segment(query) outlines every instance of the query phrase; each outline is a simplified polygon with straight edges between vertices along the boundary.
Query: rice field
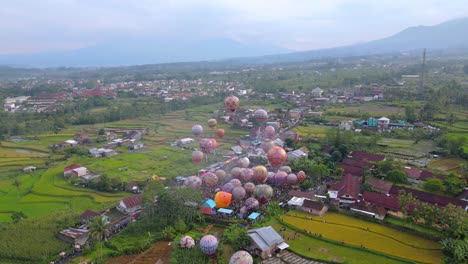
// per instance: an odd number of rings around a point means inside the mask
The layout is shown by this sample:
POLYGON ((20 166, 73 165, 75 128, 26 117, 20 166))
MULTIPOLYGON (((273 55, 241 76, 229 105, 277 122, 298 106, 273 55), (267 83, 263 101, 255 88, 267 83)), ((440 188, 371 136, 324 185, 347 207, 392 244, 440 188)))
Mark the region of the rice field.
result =
POLYGON ((282 217, 283 221, 301 229, 316 233, 322 234, 323 238, 341 242, 360 247, 361 245, 368 249, 384 253, 389 255, 424 263, 440 263, 443 256, 440 246, 437 242, 399 231, 379 224, 366 221, 348 216, 330 212, 321 217, 314 216, 312 220, 304 218, 311 216, 300 212, 294 211, 282 217))
POLYGON ((330 129, 329 127, 316 125, 311 125, 313 126, 299 126, 293 129, 294 132, 298 133, 300 137, 305 137, 322 138, 326 137, 327 134, 330 129))

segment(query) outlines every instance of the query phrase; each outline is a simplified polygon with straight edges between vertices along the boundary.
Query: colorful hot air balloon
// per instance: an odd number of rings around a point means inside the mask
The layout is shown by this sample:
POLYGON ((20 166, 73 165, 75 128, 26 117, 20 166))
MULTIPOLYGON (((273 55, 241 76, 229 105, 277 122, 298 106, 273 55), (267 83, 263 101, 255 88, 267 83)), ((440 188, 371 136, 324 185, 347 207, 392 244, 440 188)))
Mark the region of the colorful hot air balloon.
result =
POLYGON ((209 140, 211 141, 210 147, 210 151, 211 151, 215 150, 217 146, 217 142, 216 139, 213 138, 209 140))
POLYGON ((227 97, 226 97, 225 101, 225 105, 228 110, 232 112, 234 112, 237 108, 239 104, 239 99, 235 96, 231 95, 227 97))
POLYGON ((241 214, 246 214, 247 212, 247 208, 244 206, 240 208, 239 211, 241 214))
POLYGON ((201 178, 200 178, 196 176, 189 176, 184 179, 184 185, 187 186, 200 187, 202 182, 201 178))
POLYGON ((271 141, 264 141, 261 145, 262 148, 265 153, 269 153, 268 152, 273 146, 275 146, 275 143, 271 141))
POLYGON ((234 200, 240 201, 241 200, 245 197, 246 193, 245 189, 242 187, 235 187, 232 192, 232 196, 234 200))
POLYGON ((200 148, 203 153, 208 153, 216 149, 217 143, 215 139, 212 139, 204 138, 200 140, 199 145, 200 148))
POLYGON ((254 112, 254 116, 255 120, 259 123, 263 123, 264 122, 268 119, 268 115, 267 111, 262 109, 259 109, 254 112))
POLYGON ((292 174, 288 174, 287 179, 287 183, 291 185, 293 185, 297 183, 297 176, 295 174, 291 173, 292 174))
POLYGON ((276 132, 274 127, 272 126, 266 126, 265 130, 264 131, 265 137, 270 139, 274 137, 276 132))
POLYGON ((239 159, 238 163, 240 167, 241 166, 242 168, 246 168, 249 167, 250 163, 250 161, 248 157, 244 157, 240 159, 239 159))
POLYGON ((222 191, 230 193, 232 193, 232 192, 235 187, 232 183, 227 183, 223 185, 222 190, 222 191))
POLYGON ((275 177, 275 173, 273 172, 268 172, 267 177, 267 178, 266 182, 270 184, 273 184, 274 182, 275 177))
POLYGON ((246 192, 251 194, 251 192, 252 194, 255 188, 255 184, 251 182, 248 182, 244 184, 244 188, 246 191, 246 192))
POLYGON ((298 181, 302 183, 306 179, 306 175, 304 171, 300 171, 297 173, 297 177, 298 181))
POLYGON ((285 150, 282 147, 276 146, 270 149, 267 154, 267 157, 270 164, 273 168, 278 168, 282 166, 286 160, 287 158, 287 154, 285 150))
POLYGON ((231 202, 232 196, 232 194, 227 192, 222 191, 217 193, 216 194, 214 200, 216 204, 216 208, 225 208, 229 206, 231 202))
POLYGON ((207 255, 214 255, 216 251, 218 244, 218 240, 215 236, 211 235, 205 235, 200 241, 200 248, 203 253, 207 255))
POLYGON ((180 241, 180 247, 183 248, 193 248, 195 246, 195 242, 193 238, 189 236, 183 236, 180 241))
POLYGON ((267 174, 268 172, 266 168, 267 167, 261 166, 256 166, 253 171, 253 176, 254 180, 258 183, 263 183, 265 182, 267 178, 267 174))
POLYGON ((223 129, 217 129, 217 132, 216 133, 219 138, 223 138, 225 134, 225 130, 223 129))
POLYGON ((286 183, 287 182, 287 178, 288 174, 287 173, 283 171, 280 171, 276 173, 274 177, 274 184, 278 185, 282 185, 286 183))
POLYGON ((293 172, 292 171, 291 167, 287 166, 283 166, 278 170, 283 171, 289 174, 293 172))
POLYGON ((192 154, 192 160, 194 163, 198 163, 202 161, 203 161, 204 156, 203 152, 199 151, 193 151, 192 154))
POLYGON ((224 180, 226 177, 226 173, 225 171, 220 169, 221 170, 216 170, 215 173, 219 180, 220 181, 224 181, 224 180))
POLYGON ((262 184, 261 185, 257 185, 254 191, 254 196, 263 204, 265 203, 271 198, 273 194, 273 190, 270 185, 262 184))
POLYGON ((249 168, 243 168, 241 172, 241 179, 245 181, 250 181, 252 179, 253 175, 253 170, 249 168))
POLYGON ((218 178, 217 175, 211 172, 208 172, 204 178, 203 176, 203 182, 204 182, 206 186, 211 187, 216 186, 218 182, 218 178))
POLYGON ((231 183, 233 185, 235 186, 233 187, 241 187, 242 185, 241 181, 238 179, 232 179, 228 182, 231 183))
POLYGON ((231 172, 231 177, 234 178, 238 179, 239 178, 241 177, 241 172, 242 172, 241 168, 237 167, 233 167, 235 168, 231 169, 230 174, 231 172))
POLYGON ((251 255, 247 252, 242 250, 240 251, 238 251, 233 254, 230 259, 229 264, 253 264, 253 259, 251 255))
POLYGON ((215 119, 209 119, 208 122, 208 126, 211 128, 215 128, 217 125, 217 120, 215 119))
POLYGON ((244 203, 244 207, 249 211, 252 210, 254 210, 258 209, 259 205, 259 201, 256 199, 252 197, 248 198, 244 203))
POLYGON ((192 127, 192 131, 193 135, 197 137, 201 135, 203 131, 203 127, 200 125, 195 125, 192 127))

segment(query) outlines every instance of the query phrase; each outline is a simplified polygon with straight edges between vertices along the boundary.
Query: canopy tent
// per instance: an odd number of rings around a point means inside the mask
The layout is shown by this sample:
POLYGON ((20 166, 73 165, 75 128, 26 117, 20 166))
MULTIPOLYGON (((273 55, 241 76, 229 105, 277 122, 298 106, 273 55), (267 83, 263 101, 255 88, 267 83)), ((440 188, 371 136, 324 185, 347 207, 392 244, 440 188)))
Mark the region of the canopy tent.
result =
POLYGON ((182 176, 181 176, 177 176, 176 179, 178 181, 182 181, 186 178, 182 176))
POLYGON ((256 212, 251 213, 248 217, 249 219, 256 220, 260 214, 256 212))
POLYGON ((276 247, 279 248, 281 250, 283 250, 289 247, 289 245, 287 243, 283 242, 281 243, 276 247))
POLYGON ((212 215, 213 213, 213 212, 212 208, 208 208, 208 207, 206 208, 200 208, 200 212, 206 215, 212 215))
POLYGON ((201 207, 204 208, 215 208, 216 204, 214 200, 210 199, 206 199, 202 204, 201 207))
POLYGON ((219 211, 217 212, 227 214, 232 214, 233 212, 233 210, 224 208, 221 208, 217 210, 219 211))

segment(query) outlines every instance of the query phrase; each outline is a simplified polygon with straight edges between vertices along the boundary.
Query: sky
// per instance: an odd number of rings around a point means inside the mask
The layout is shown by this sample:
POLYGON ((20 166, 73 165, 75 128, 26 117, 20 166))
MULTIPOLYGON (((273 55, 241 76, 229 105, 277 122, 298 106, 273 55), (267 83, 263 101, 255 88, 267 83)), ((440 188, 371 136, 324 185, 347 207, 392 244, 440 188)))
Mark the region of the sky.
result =
POLYGON ((10 1, 4 0, 0 6, 0 54, 13 54, 46 51, 56 51, 77 49, 108 41, 113 41, 124 38, 147 38, 188 39, 201 40, 227 38, 251 45, 266 45, 280 47, 298 51, 334 47, 368 41, 389 36, 411 26, 426 25, 433 25, 452 19, 468 16, 467 0, 296 0, 135 0, 21 0, 10 1))

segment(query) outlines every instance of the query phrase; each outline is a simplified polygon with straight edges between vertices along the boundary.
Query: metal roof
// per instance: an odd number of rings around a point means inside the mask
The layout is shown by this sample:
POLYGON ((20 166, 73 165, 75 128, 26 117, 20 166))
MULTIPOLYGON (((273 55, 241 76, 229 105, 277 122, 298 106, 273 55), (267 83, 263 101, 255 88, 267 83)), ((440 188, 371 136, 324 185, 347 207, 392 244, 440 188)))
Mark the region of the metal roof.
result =
POLYGON ((256 229, 248 230, 248 234, 252 239, 257 246, 262 250, 266 250, 273 246, 274 246, 283 242, 284 242, 284 239, 270 226, 266 227, 264 227, 256 229))

